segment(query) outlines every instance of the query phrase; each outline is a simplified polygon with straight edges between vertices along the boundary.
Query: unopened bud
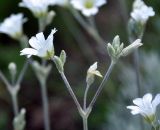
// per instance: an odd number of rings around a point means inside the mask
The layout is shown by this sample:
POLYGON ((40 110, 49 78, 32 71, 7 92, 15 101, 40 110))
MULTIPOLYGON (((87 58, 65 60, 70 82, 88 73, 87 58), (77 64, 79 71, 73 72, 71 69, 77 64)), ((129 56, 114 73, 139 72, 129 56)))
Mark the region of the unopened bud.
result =
POLYGON ((21 109, 20 114, 19 112, 18 116, 15 117, 13 121, 14 130, 24 130, 26 123, 25 118, 26 110, 25 109, 21 109))
POLYGON ((64 50, 62 50, 60 56, 61 61, 63 65, 65 64, 66 60, 66 54, 64 50))
POLYGON ((144 44, 140 43, 141 41, 142 40, 138 39, 131 44, 122 50, 121 55, 122 56, 126 56, 130 53, 132 52, 139 47, 143 45, 144 44))
POLYGON ((14 62, 10 62, 12 63, 9 63, 8 67, 9 71, 12 76, 15 76, 17 72, 17 67, 15 63, 14 62))
POLYGON ((113 39, 112 45, 114 49, 115 49, 119 48, 120 44, 120 39, 118 35, 114 37, 116 38, 113 39))
POLYGON ((86 81, 89 86, 94 82, 95 76, 102 77, 103 77, 99 71, 97 69, 97 62, 94 63, 94 64, 90 66, 87 72, 86 81))
POLYGON ((111 44, 109 42, 107 45, 107 50, 110 57, 113 57, 111 56, 115 55, 115 50, 111 44))
POLYGON ((59 72, 62 73, 64 71, 63 64, 60 58, 56 56, 54 56, 54 61, 59 72))

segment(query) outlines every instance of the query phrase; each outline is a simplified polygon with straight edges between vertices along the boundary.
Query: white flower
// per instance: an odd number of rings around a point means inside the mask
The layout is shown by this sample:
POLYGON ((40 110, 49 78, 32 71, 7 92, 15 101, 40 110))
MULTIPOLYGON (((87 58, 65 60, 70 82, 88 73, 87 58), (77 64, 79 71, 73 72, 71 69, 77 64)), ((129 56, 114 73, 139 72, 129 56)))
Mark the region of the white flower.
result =
POLYGON ((92 15, 96 15, 97 14, 99 9, 98 8, 106 3, 106 0, 71 0, 71 3, 75 9, 82 11, 82 14, 88 17, 92 15))
POLYGON ((53 5, 63 6, 67 6, 69 4, 69 0, 52 0, 51 3, 53 5))
POLYGON ((26 20, 27 19, 23 18, 23 14, 19 13, 20 14, 13 14, 9 17, 4 20, 5 21, 1 23, 0 26, 0 33, 4 33, 15 39, 17 39, 22 35, 23 31, 22 27, 24 22, 26 22, 26 20))
POLYGON ((152 7, 148 7, 142 0, 135 0, 133 4, 133 11, 131 13, 131 17, 138 22, 145 23, 149 18, 150 17, 155 15, 155 13, 152 7))
POLYGON ((99 71, 97 69, 97 62, 94 63, 94 64, 90 66, 87 72, 87 74, 86 81, 89 86, 94 82, 94 77, 96 76, 103 77, 99 71))
POLYGON ((25 7, 29 9, 36 17, 40 17, 47 14, 48 10, 48 6, 52 4, 52 0, 22 0, 21 4, 20 2, 19 5, 21 7, 25 7))
POLYGON ((42 32, 37 34, 36 33, 36 37, 32 37, 29 41, 29 45, 30 44, 32 48, 26 48, 22 50, 20 55, 27 55, 28 58, 32 56, 33 55, 35 55, 39 57, 49 59, 53 57, 54 55, 53 37, 53 34, 58 30, 54 29, 53 29, 47 39, 45 40, 44 34, 42 32))
POLYGON ((127 106, 128 109, 131 109, 131 112, 133 115, 140 114, 148 121, 150 122, 154 121, 155 118, 156 108, 159 104, 160 102, 160 94, 157 94, 153 100, 152 99, 152 94, 148 93, 144 95, 143 98, 137 98, 133 100, 133 103, 137 106, 127 106))

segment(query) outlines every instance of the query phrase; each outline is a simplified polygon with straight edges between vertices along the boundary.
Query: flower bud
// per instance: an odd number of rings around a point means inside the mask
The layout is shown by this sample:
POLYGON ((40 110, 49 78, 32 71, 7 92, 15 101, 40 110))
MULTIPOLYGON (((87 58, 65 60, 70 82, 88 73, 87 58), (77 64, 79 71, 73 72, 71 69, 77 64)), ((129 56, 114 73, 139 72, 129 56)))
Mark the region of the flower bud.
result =
POLYGON ((111 56, 115 55, 115 50, 111 44, 109 42, 107 45, 107 50, 110 57, 113 57, 111 56))
POLYGON ((59 72, 62 73, 64 71, 63 64, 60 58, 56 56, 54 56, 54 61, 59 72))
POLYGON ((121 55, 122 56, 126 56, 130 53, 132 52, 139 47, 143 45, 144 44, 140 43, 141 41, 142 40, 138 39, 131 44, 122 50, 121 55))
POLYGON ((115 37, 113 40, 112 44, 114 49, 117 49, 120 45, 120 39, 118 35, 116 36, 115 37))
POLYGON ((14 130, 24 130, 26 123, 25 118, 26 110, 25 109, 21 109, 20 114, 19 112, 18 116, 15 117, 13 121, 14 130))
POLYGON ((14 62, 10 62, 12 63, 9 63, 8 68, 11 75, 11 76, 15 77, 17 73, 17 67, 15 63, 14 62))
POLYGON ((96 62, 92 65, 91 65, 87 72, 87 74, 86 81, 88 86, 89 86, 94 82, 95 76, 97 76, 102 77, 101 73, 97 70, 97 62, 96 62))
POLYGON ((64 50, 62 50, 60 56, 61 61, 63 65, 65 64, 66 60, 66 54, 64 50))

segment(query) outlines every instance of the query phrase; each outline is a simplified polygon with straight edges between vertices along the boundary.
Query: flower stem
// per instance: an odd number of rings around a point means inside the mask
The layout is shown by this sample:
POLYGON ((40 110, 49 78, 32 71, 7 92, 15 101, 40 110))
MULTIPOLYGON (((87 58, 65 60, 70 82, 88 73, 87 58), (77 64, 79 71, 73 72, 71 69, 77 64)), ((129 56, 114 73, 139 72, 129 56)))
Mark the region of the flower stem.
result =
POLYGON ((83 107, 84 111, 86 111, 87 105, 87 98, 88 92, 90 85, 89 87, 88 83, 84 94, 84 102, 83 107))
POLYGON ((24 64, 22 69, 17 80, 16 85, 19 85, 21 83, 26 72, 30 61, 30 59, 27 59, 24 64))
POLYGON ((43 108, 44 122, 45 126, 45 130, 50 130, 50 123, 49 114, 48 101, 48 97, 46 87, 46 80, 41 81, 43 80, 41 80, 40 82, 42 97, 43 108))
POLYGON ((77 98, 74 93, 65 75, 64 72, 61 72, 60 74, 69 92, 75 103, 77 107, 79 112, 81 113, 82 110, 81 106, 78 101, 77 98))
POLYGON ((11 85, 1 71, 0 72, 0 77, 5 84, 9 93, 11 96, 12 103, 14 115, 15 116, 19 115, 18 114, 19 109, 18 106, 17 98, 17 94, 19 90, 19 85, 18 84, 16 85, 11 85))
POLYGON ((42 17, 38 19, 39 31, 39 32, 43 32, 46 26, 46 18, 44 17, 42 17))
POLYGON ((139 98, 141 95, 141 89, 140 76, 140 72, 139 65, 140 67, 139 60, 139 53, 138 48, 136 51, 135 49, 134 56, 134 64, 135 68, 136 78, 137 88, 139 90, 137 90, 139 98))
POLYGON ((98 89, 95 94, 91 102, 92 103, 90 103, 88 108, 92 108, 96 101, 99 95, 103 88, 105 83, 108 79, 115 64, 114 60, 113 62, 112 60, 108 70, 107 71, 101 83, 98 88, 98 89))
POLYGON ((83 121, 83 130, 88 130, 88 118, 84 117, 82 117, 83 121))
POLYGON ((13 93, 12 95, 11 93, 12 105, 13 105, 14 117, 16 117, 18 115, 19 111, 17 97, 17 93, 13 93))

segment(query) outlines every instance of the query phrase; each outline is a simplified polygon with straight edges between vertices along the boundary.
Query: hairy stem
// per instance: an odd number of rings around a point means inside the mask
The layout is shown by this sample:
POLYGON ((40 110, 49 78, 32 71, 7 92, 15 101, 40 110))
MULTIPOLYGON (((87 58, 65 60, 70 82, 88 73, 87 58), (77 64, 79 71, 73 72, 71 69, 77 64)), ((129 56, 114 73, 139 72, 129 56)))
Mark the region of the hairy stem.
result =
POLYGON ((77 98, 74 93, 65 75, 63 71, 62 73, 60 73, 61 76, 68 90, 76 105, 80 113, 81 113, 82 109, 81 106, 78 101, 77 98))
POLYGON ((83 119, 83 130, 88 130, 88 118, 84 117, 82 117, 83 119))
POLYGON ((84 101, 83 108, 85 112, 87 108, 87 98, 88 92, 90 85, 89 87, 88 83, 84 94, 84 101))
POLYGON ((39 31, 39 32, 43 32, 45 30, 46 24, 46 18, 44 17, 42 17, 38 19, 39 31))
POLYGON ((14 94, 11 94, 12 103, 13 107, 14 117, 16 117, 18 115, 19 111, 17 97, 17 93, 12 93, 14 94))
POLYGON ((92 108, 95 103, 97 99, 105 84, 105 83, 108 79, 115 64, 115 62, 111 61, 111 63, 108 70, 107 71, 101 83, 98 88, 98 89, 95 94, 91 102, 92 103, 90 103, 88 108, 92 108))
POLYGON ((22 69, 17 80, 16 85, 19 85, 22 81, 27 70, 30 60, 31 59, 27 59, 24 64, 22 69))
POLYGON ((45 130, 50 130, 50 121, 49 114, 48 101, 48 97, 46 87, 47 89, 46 82, 45 80, 41 81, 43 80, 40 81, 41 90, 42 98, 43 108, 44 122, 45 126, 45 130))

